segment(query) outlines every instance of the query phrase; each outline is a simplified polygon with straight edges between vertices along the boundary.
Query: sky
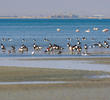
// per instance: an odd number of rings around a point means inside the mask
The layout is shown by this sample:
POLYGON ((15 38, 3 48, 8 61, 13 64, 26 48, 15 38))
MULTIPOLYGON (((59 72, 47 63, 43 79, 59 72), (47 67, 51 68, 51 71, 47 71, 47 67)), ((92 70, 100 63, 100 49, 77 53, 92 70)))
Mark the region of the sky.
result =
POLYGON ((46 15, 63 14, 74 14, 82 16, 100 15, 103 15, 107 17, 110 17, 110 0, 0 0, 0 16, 31 16, 46 15))

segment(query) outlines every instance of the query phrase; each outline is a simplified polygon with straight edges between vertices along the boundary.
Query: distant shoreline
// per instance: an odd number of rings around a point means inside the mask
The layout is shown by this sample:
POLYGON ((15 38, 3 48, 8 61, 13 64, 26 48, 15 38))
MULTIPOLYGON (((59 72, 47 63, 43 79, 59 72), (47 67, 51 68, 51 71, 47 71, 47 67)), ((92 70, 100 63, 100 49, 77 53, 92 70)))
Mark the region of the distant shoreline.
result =
POLYGON ((27 17, 23 18, 19 17, 0 17, 0 19, 100 19, 98 20, 103 19, 110 19, 110 18, 39 18, 29 17, 31 18, 27 17))

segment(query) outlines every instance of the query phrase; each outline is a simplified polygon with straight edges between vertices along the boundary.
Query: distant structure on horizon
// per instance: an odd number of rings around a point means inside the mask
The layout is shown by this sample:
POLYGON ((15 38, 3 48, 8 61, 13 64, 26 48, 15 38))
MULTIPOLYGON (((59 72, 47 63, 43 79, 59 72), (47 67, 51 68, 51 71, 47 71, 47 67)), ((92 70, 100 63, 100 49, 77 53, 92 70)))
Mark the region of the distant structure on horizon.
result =
POLYGON ((96 19, 100 19, 105 18, 104 15, 94 15, 92 16, 87 17, 89 18, 96 19))
POLYGON ((0 16, 1 19, 14 18, 28 19, 32 19, 30 18, 37 19, 41 19, 39 18, 44 19, 76 19, 81 18, 77 15, 54 15, 50 16, 0 16))
POLYGON ((79 16, 74 14, 66 15, 61 14, 63 15, 59 15, 45 16, 0 16, 0 19, 110 19, 110 17, 105 17, 104 15, 100 15, 86 16, 79 16))
POLYGON ((54 15, 50 17, 53 19, 78 19, 80 17, 77 15, 54 15))

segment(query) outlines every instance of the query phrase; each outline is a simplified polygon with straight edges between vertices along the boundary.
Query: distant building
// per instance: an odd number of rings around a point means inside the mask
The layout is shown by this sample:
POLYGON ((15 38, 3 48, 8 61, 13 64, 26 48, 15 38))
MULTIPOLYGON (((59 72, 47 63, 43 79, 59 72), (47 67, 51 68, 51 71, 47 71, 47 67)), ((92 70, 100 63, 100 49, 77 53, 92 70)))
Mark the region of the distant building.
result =
POLYGON ((50 17, 53 19, 78 19, 80 17, 76 15, 54 15, 50 17))
POLYGON ((91 19, 99 19, 104 18, 104 15, 94 15, 87 18, 91 19))

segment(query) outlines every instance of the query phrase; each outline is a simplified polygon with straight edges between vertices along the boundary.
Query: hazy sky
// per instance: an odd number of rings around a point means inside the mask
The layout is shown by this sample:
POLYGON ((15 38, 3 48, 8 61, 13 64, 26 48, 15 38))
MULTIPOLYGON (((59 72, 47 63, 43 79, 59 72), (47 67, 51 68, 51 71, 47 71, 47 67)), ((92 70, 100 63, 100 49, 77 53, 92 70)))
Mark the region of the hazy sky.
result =
POLYGON ((0 0, 0 16, 16 15, 20 16, 24 15, 28 16, 33 15, 33 16, 40 15, 52 15, 56 13, 56 14, 60 14, 64 13, 67 14, 71 13, 81 15, 102 15, 109 16, 110 18, 110 0, 0 0))

